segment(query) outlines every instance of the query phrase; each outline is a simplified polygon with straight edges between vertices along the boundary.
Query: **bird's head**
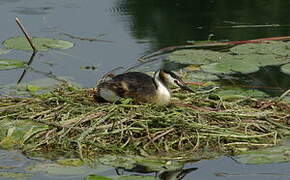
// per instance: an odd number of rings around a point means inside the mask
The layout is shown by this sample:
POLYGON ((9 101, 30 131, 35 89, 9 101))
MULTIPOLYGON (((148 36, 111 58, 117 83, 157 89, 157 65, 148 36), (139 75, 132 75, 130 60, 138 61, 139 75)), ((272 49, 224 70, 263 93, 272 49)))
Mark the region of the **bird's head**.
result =
POLYGON ((179 87, 185 90, 191 92, 195 92, 190 88, 189 88, 181 78, 177 75, 171 71, 166 70, 162 69, 160 69, 156 71, 154 75, 154 78, 159 80, 160 81, 165 85, 168 87, 169 86, 179 87))

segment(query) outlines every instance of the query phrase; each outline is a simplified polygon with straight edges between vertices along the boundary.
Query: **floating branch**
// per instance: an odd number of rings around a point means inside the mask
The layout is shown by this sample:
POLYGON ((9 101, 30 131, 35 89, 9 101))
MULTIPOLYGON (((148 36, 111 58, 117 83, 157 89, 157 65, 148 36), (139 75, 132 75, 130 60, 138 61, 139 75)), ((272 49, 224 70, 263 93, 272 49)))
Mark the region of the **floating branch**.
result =
MULTIPOLYGON (((32 55, 31 55, 29 60, 27 64, 28 66, 32 63, 37 52, 37 50, 34 45, 32 41, 32 39, 29 35, 25 28, 24 27, 21 23, 19 19, 20 18, 15 17, 17 18, 15 19, 17 24, 18 25, 25 36, 30 45, 33 50, 33 51, 32 55)), ((21 82, 27 71, 27 69, 24 69, 24 70, 19 79, 17 82, 18 85, 21 82)))
POLYGON ((24 34, 29 43, 32 48, 34 53, 38 51, 37 50, 34 45, 32 41, 32 39, 29 35, 24 27, 21 23, 19 19, 16 17, 16 22, 20 28, 21 30, 24 34))

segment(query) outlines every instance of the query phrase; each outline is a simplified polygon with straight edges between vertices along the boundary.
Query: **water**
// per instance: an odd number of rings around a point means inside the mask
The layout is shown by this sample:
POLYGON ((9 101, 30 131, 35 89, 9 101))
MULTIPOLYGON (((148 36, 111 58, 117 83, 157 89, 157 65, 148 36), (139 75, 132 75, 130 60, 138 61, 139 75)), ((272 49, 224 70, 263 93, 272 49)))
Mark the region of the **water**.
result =
MULTIPOLYGON (((0 42, 14 36, 22 35, 14 20, 18 16, 26 28, 32 36, 52 37, 70 41, 76 44, 73 48, 61 51, 56 50, 38 53, 31 66, 39 71, 50 73, 60 77, 65 77, 86 87, 93 87, 96 81, 101 75, 109 70, 119 66, 128 66, 136 63, 136 58, 164 47, 175 45, 182 45, 189 41, 206 40, 212 33, 215 40, 243 40, 277 36, 288 36, 289 32, 290 1, 254 0, 250 1, 242 0, 238 1, 224 0, 204 0, 186 1, 176 0, 172 1, 152 0, 141 1, 131 0, 100 0, 96 1, 84 0, 45 0, 41 1, 33 0, 28 1, 20 0, 0 0, 0 19, 1 25, 0 42), (91 42, 72 39, 62 34, 64 32, 80 37, 97 38, 113 42, 105 42, 99 41, 91 42), (278 24, 282 26, 236 28, 230 27, 241 24, 252 25, 265 25, 278 24), (80 69, 82 66, 97 66, 96 71, 80 69)), ((229 158, 224 157, 214 160, 207 160, 185 166, 200 168, 188 175, 183 179, 219 179, 224 178, 215 176, 216 172, 223 172, 243 175, 233 175, 225 178, 230 179, 289 179, 289 177, 277 175, 258 175, 254 173, 289 173, 289 163, 264 165, 246 165, 238 164, 229 158)), ((13 84, 18 80, 23 70, 0 71, 0 85, 13 84)), ((28 61, 31 52, 17 51, 1 56, 1 58, 14 58, 28 61)), ((42 73, 29 72, 24 77, 23 82, 46 78, 42 73)), ((283 86, 289 87, 289 79, 282 80, 283 76, 279 75, 279 81, 283 81, 283 86)), ((272 77, 272 73, 266 72, 259 76, 267 76, 272 77)), ((41 174, 31 179, 45 178, 41 174)), ((59 179, 55 177, 45 177, 49 179, 59 179)), ((115 174, 114 169, 108 174, 115 174)), ((3 152, 8 156, 10 152, 3 152)))

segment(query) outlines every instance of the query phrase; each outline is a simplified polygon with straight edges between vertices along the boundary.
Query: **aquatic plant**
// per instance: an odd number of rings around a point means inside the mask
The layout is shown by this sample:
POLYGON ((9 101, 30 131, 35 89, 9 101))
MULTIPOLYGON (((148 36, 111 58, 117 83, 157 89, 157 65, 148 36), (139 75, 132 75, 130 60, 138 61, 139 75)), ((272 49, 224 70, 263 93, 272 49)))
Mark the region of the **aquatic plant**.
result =
POLYGON ((128 99, 121 100, 120 104, 98 104, 93 99, 94 89, 79 89, 68 85, 64 85, 48 93, 25 98, 4 96, 0 98, 0 148, 19 148, 27 153, 42 152, 60 154, 69 154, 83 158, 106 154, 137 154, 145 156, 159 155, 184 159, 196 159, 213 157, 219 154, 234 154, 247 149, 276 146, 284 136, 290 135, 289 118, 289 103, 271 99, 256 98, 241 94, 234 98, 225 98, 218 90, 187 94, 176 92, 172 104, 166 107, 162 107, 150 104, 134 104, 128 99))

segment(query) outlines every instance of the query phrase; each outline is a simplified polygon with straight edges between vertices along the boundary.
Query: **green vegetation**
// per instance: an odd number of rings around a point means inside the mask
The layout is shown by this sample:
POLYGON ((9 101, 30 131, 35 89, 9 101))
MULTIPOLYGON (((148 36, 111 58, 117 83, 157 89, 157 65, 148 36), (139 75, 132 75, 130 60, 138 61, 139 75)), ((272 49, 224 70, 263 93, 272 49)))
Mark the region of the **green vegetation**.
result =
POLYGON ((286 74, 290 74, 290 63, 286 64, 281 67, 281 71, 285 73, 286 74))
MULTIPOLYGON (((51 48, 55 48, 66 49, 73 47, 73 43, 66 41, 49 38, 47 38, 33 37, 32 40, 35 45, 37 50, 40 51, 46 51, 51 48)), ((10 49, 27 50, 32 50, 32 48, 26 38, 22 36, 17 36, 19 37, 15 37, 5 40, 3 43, 3 45, 10 49)))
POLYGON ((29 98, 5 97, 0 98, 0 148, 20 148, 27 153, 42 152, 48 154, 77 156, 84 159, 106 154, 132 154, 150 157, 155 156, 192 160, 214 157, 219 154, 232 154, 251 149, 276 146, 283 137, 290 135, 289 119, 289 112, 290 104, 282 101, 249 97, 252 92, 242 93, 234 98, 224 98, 220 90, 201 92, 194 94, 174 93, 175 97, 171 105, 166 107, 149 104, 134 104, 126 99, 118 104, 98 104, 93 99, 93 89, 77 89, 65 84, 63 87, 42 95, 35 95, 29 98))
POLYGON ((6 59, 0 59, 0 70, 8 70, 12 69, 21 68, 25 67, 26 63, 23 61, 18 60, 6 59))
MULTIPOLYGON (((187 65, 194 65, 200 68, 195 71, 191 73, 199 73, 210 74, 206 77, 213 78, 209 75, 221 75, 228 74, 226 75, 239 74, 244 74, 253 73, 259 71, 260 67, 281 65, 289 63, 290 46, 289 42, 275 41, 264 41, 261 43, 249 43, 236 46, 232 47, 226 52, 218 52, 207 50, 198 50, 194 49, 178 50, 170 54, 168 58, 170 62, 182 64, 187 65)), ((288 73, 288 66, 284 65, 281 69, 284 73, 288 73)))

